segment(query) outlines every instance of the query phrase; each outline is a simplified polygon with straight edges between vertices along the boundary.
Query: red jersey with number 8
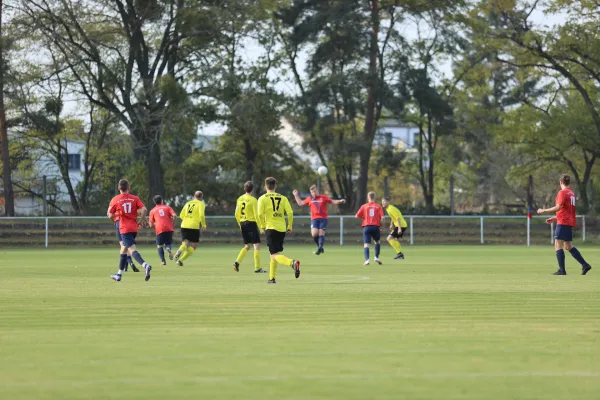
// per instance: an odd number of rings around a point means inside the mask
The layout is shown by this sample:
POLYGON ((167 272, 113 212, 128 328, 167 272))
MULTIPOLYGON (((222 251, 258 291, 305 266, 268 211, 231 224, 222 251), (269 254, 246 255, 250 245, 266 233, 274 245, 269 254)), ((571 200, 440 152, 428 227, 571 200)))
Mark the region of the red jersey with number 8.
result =
POLYGON ((112 205, 108 212, 118 215, 120 225, 119 230, 121 234, 138 232, 137 214, 138 210, 142 209, 145 206, 137 196, 126 193, 115 196, 111 202, 112 205))
POLYGON ((362 227, 369 226, 381 226, 381 220, 384 216, 384 212, 382 206, 377 203, 373 202, 369 202, 360 207, 356 215, 356 218, 362 218, 362 227))
POLYGON ((559 191, 556 198, 556 204, 562 205, 562 208, 556 213, 557 221, 557 225, 564 225, 574 227, 576 226, 576 198, 574 192, 570 188, 566 188, 559 191))

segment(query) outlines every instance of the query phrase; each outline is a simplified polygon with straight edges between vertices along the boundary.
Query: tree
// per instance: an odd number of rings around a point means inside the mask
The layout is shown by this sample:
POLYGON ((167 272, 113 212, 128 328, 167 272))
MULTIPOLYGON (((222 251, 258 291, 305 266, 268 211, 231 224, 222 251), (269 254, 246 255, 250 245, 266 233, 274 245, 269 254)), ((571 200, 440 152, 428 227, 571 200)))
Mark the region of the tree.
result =
POLYGON ((197 0, 187 4, 182 0, 173 0, 138 2, 119 0, 106 4, 100 0, 82 3, 65 0, 27 0, 22 3, 20 22, 32 26, 40 36, 43 44, 61 63, 61 68, 68 70, 79 89, 78 94, 94 105, 110 112, 127 128, 131 135, 135 155, 147 171, 148 196, 164 192, 164 182, 161 164, 161 145, 163 126, 177 117, 170 113, 169 102, 178 101, 190 91, 182 89, 182 79, 187 75, 202 69, 199 60, 193 57, 200 50, 207 47, 218 31, 219 22, 210 1, 197 0))
POLYGON ((0 0, 0 137, 3 167, 2 174, 4 198, 4 207, 6 216, 14 216, 15 211, 14 206, 14 196, 12 179, 11 174, 9 146, 4 99, 5 55, 5 44, 4 27, 2 19, 4 12, 4 1, 0 0))

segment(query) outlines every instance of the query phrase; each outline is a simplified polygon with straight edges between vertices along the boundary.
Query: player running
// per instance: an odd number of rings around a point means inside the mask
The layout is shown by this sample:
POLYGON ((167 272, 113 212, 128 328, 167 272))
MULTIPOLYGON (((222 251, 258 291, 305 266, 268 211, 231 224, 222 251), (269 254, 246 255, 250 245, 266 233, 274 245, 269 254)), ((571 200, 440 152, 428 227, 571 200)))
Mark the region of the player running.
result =
POLYGON ((557 220, 557 225, 555 233, 555 247, 559 268, 553 275, 566 275, 564 249, 568 250, 573 257, 582 265, 582 275, 586 275, 592 268, 585 260, 580 253, 572 244, 573 237, 572 230, 576 225, 576 207, 575 203, 576 199, 574 192, 570 188, 570 175, 562 174, 559 181, 561 189, 556 196, 556 205, 548 209, 538 209, 537 212, 539 214, 556 212, 556 216, 545 220, 550 224, 557 220))
POLYGON ((408 226, 400 210, 390 203, 390 198, 386 196, 382 200, 382 205, 391 220, 390 227, 391 232, 387 238, 388 243, 393 247, 397 254, 393 259, 405 259, 404 255, 402 252, 400 240, 402 237, 408 226))
POLYGON ((205 204, 203 201, 203 193, 200 191, 196 191, 193 199, 187 202, 181 211, 180 216, 182 220, 181 225, 182 244, 179 248, 174 257, 175 260, 179 266, 183 266, 183 261, 190 257, 194 252, 199 242, 200 234, 200 230, 205 233, 206 229, 205 204))
POLYGON ((122 239, 122 244, 120 252, 120 258, 119 271, 114 275, 109 276, 116 281, 121 281, 123 272, 127 265, 127 256, 128 254, 144 267, 145 271, 145 279, 147 282, 150 278, 151 265, 147 264, 136 249, 136 244, 135 240, 138 230, 146 221, 146 208, 137 196, 129 194, 130 187, 127 180, 121 179, 119 182, 119 187, 120 195, 115 196, 113 204, 109 209, 107 215, 112 221, 118 216, 120 223, 120 232, 122 239), (140 218, 138 223, 138 217, 140 218))
POLYGON ((242 237, 244 242, 244 246, 240 251, 233 265, 234 271, 239 272, 239 266, 247 253, 250 249, 250 243, 254 248, 254 263, 255 273, 267 273, 260 266, 260 232, 264 227, 257 225, 258 209, 258 203, 256 198, 251 194, 254 189, 253 181, 247 181, 244 185, 244 189, 245 193, 237 199, 235 213, 235 217, 241 230, 242 237))
POLYGON ((311 232, 314 242, 318 246, 317 250, 314 254, 319 255, 325 252, 324 251, 323 247, 325 239, 325 231, 328 224, 328 217, 327 204, 332 204, 336 205, 345 203, 345 199, 338 200, 334 200, 327 196, 319 194, 316 184, 309 188, 311 196, 303 200, 299 196, 298 190, 294 190, 293 194, 297 204, 300 206, 309 205, 311 212, 311 232))
MULTIPOLYGON (((118 241, 121 247, 122 245, 123 247, 123 241, 120 232, 120 227, 119 218, 117 215, 113 221, 115 225, 115 228, 118 241)), ((127 255, 127 264, 125 268, 125 272, 126 271, 128 270, 128 266, 130 266, 134 272, 139 272, 139 270, 135 265, 132 260, 131 256, 127 255)), ((113 205, 115 201, 115 199, 119 196, 115 196, 111 201, 107 210, 107 216, 108 214, 110 209, 113 205)))
POLYGON ((362 205, 355 217, 361 219, 362 219, 364 250, 365 261, 362 265, 367 267, 370 263, 370 251, 369 247, 372 239, 375 243, 375 256, 374 261, 381 265, 382 263, 379 258, 380 250, 380 234, 382 230, 381 221, 384 216, 383 208, 377 203, 375 201, 376 196, 374 192, 369 192, 368 194, 367 203, 362 205))
POLYGON ((173 260, 172 249, 171 250, 173 231, 174 233, 174 223, 177 218, 175 211, 170 206, 163 204, 162 196, 156 195, 153 199, 156 206, 149 212, 149 227, 155 227, 156 235, 156 241, 158 253, 161 260, 162 265, 166 265, 164 250, 163 246, 167 249, 169 260, 173 260))
POLYGON ((286 233, 292 234, 293 214, 291 206, 287 198, 275 192, 277 185, 276 179, 272 177, 268 177, 265 181, 265 188, 267 192, 258 199, 258 220, 259 225, 265 228, 265 233, 270 255, 270 272, 268 284, 276 284, 276 274, 278 263, 291 267, 293 268, 296 279, 300 276, 300 261, 291 259, 281 254, 286 233), (286 225, 285 214, 287 214, 287 227, 286 225))

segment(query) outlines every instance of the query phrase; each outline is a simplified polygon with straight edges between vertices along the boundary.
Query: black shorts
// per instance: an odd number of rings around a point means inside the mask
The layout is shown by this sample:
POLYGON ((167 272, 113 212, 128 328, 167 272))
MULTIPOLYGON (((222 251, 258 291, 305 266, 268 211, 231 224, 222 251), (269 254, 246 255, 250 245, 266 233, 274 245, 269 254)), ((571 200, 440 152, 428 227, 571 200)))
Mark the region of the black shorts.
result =
POLYGON ((398 227, 394 227, 394 229, 390 234, 393 238, 398 239, 402 238, 404 233, 407 229, 407 227, 403 227, 399 229, 398 227))
POLYGON ((260 235, 257 223, 253 221, 246 221, 241 223, 241 233, 245 244, 260 244, 260 235))
POLYGON ((265 232, 266 239, 270 254, 274 254, 282 252, 284 248, 283 245, 286 234, 286 232, 281 232, 276 230, 268 229, 265 232))
POLYGON ((173 232, 163 232, 160 234, 156 235, 156 244, 159 246, 172 244, 172 238, 173 232))
POLYGON ((181 232, 182 240, 187 240, 190 242, 194 243, 198 243, 200 238, 200 229, 181 228, 181 232))

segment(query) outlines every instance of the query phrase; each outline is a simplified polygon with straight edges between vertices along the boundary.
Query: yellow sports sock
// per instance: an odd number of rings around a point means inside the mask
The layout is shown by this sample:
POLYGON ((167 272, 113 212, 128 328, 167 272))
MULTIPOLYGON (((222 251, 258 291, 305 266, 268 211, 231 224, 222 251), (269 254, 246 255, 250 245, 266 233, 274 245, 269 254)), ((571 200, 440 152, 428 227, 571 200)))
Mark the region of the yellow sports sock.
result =
POLYGON ((292 266, 293 262, 293 260, 285 256, 280 254, 275 257, 276 261, 281 264, 287 266, 292 266))
POLYGON ((269 278, 271 279, 275 279, 278 265, 277 261, 273 259, 270 259, 270 263, 269 278))
POLYGON ((400 251, 400 245, 398 241, 396 240, 390 240, 389 243, 394 249, 397 252, 395 253, 399 253, 400 251))
POLYGON ((194 252, 194 248, 192 247, 188 247, 186 252, 180 257, 180 261, 183 261, 190 257, 194 252))
POLYGON ((240 251, 237 257, 236 261, 237 263, 241 263, 246 255, 247 251, 247 250, 244 246, 240 251))
POLYGON ((398 253, 402 252, 401 244, 399 240, 397 242, 396 240, 397 246, 397 251, 398 253))
POLYGON ((255 270, 259 270, 261 268, 260 265, 260 251, 258 250, 254 250, 254 264, 255 270))
POLYGON ((181 255, 185 254, 187 250, 187 246, 184 244, 183 244, 179 247, 178 251, 180 254, 181 255))

